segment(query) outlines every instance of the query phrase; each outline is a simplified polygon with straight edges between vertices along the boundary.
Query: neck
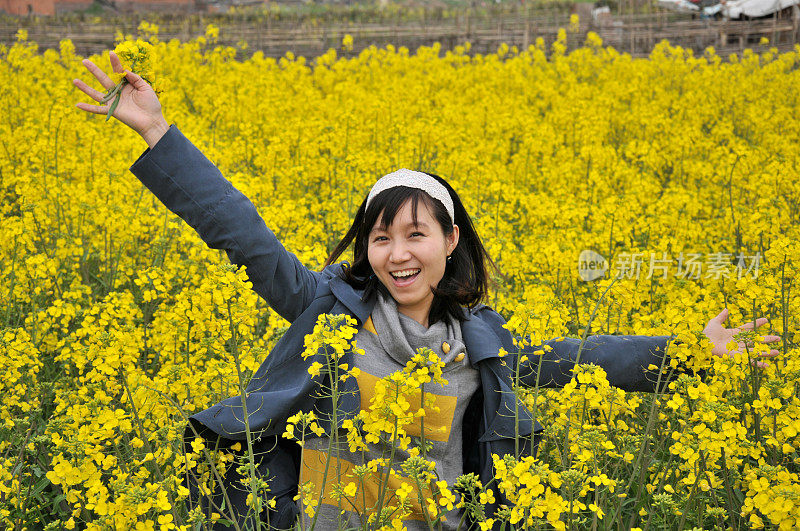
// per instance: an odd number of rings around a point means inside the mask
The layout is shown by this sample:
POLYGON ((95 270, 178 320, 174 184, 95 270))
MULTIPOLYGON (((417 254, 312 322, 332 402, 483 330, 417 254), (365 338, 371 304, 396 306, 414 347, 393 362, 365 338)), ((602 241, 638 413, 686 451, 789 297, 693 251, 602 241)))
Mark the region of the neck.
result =
POLYGON ((413 319, 418 322, 426 328, 429 328, 428 319, 430 311, 430 307, 426 308, 412 308, 404 306, 398 306, 398 311, 402 314, 413 319))

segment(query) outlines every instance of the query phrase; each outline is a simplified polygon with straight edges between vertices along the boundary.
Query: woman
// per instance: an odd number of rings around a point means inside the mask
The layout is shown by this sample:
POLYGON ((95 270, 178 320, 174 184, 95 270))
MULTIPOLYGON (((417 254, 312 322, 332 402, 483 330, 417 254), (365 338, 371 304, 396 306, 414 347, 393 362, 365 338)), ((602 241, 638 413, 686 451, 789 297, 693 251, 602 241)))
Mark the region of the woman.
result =
MULTIPOLYGON (((355 416, 370 393, 370 382, 403 367, 417 347, 428 346, 444 360, 448 386, 431 389, 451 410, 441 425, 446 435, 434 440, 427 456, 436 462, 438 475, 450 483, 461 473, 476 472, 484 483, 492 478, 491 454, 514 454, 514 434, 533 435, 541 428, 523 406, 519 427, 514 424, 515 396, 509 383, 515 348, 501 316, 481 303, 487 291, 486 253, 457 194, 441 177, 402 169, 383 177, 374 185, 357 212, 352 226, 320 272, 310 271, 282 247, 246 197, 232 187, 208 159, 161 116, 161 106, 151 87, 137 75, 126 71, 127 84, 113 115, 141 135, 149 147, 130 169, 167 207, 193 227, 210 247, 225 249, 234 264, 245 265, 254 290, 292 324, 249 383, 246 403, 250 429, 259 439, 260 471, 272 478, 271 494, 278 503, 269 516, 272 527, 290 527, 298 511, 292 499, 297 490, 299 466, 298 446, 280 438, 287 418, 299 411, 317 411, 323 419, 335 407, 318 394, 321 382, 306 370, 317 358, 302 359, 304 337, 311 332, 320 314, 347 314, 358 321, 357 343, 367 352, 365 356, 346 355, 341 361, 362 369, 363 378, 347 380, 338 409, 346 419, 355 416), (333 263, 352 244, 354 248, 354 264, 333 263), (501 349, 512 352, 504 361, 499 356, 501 349)), ((652 391, 665 381, 647 366, 661 366, 670 337, 616 336, 591 336, 582 347, 577 339, 545 342, 551 350, 528 364, 522 377, 523 385, 561 386, 568 382, 577 359, 604 367, 612 384, 631 391, 652 391)), ((192 430, 223 446, 245 439, 242 398, 235 396, 192 417, 192 430)), ((726 346, 737 332, 765 324, 766 318, 731 329, 722 327, 728 312, 724 310, 704 328, 716 355, 728 354, 726 346)), ((230 487, 225 504, 239 514, 246 512, 245 493, 230 487)), ((324 454, 328 441, 323 438, 307 441, 305 456, 324 454)), ((83 63, 107 90, 114 85, 107 75, 87 59, 83 63)), ((104 94, 76 79, 74 85, 98 102, 104 94)), ((77 104, 79 109, 107 115, 108 105, 77 104)), ((227 486, 236 485, 240 478, 231 470, 224 479, 227 486)), ((123 72, 120 60, 111 52, 113 71, 123 72)), ((323 506, 323 517, 336 517, 336 508, 323 506)), ((335 527, 337 523, 320 521, 320 528, 335 527)), ((459 521, 455 512, 446 525, 453 526, 459 521)), ((345 525, 359 525, 351 513, 345 525)), ((779 336, 765 336, 764 342, 779 341, 779 336)), ((503 500, 486 507, 490 514, 503 500)), ((212 502, 221 508, 221 497, 212 502)))

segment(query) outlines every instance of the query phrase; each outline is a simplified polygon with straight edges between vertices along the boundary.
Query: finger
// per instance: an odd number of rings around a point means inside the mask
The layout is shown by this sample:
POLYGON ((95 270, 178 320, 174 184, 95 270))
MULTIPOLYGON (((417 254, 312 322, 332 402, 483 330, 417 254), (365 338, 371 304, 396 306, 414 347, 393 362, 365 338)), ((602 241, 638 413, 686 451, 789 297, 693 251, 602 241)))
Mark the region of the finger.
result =
POLYGON ((80 102, 75 105, 80 109, 91 113, 98 114, 103 114, 103 115, 107 114, 108 106, 102 106, 92 105, 80 102))
POLYGON ((120 73, 124 70, 121 62, 117 55, 112 51, 109 52, 110 61, 112 68, 115 73, 120 73))
POLYGON ((768 357, 770 358, 779 355, 779 351, 774 349, 767 352, 760 354, 760 357, 768 357))
POLYGON ((109 89, 116 85, 109 77, 109 76, 98 67, 89 59, 83 59, 82 63, 97 79, 104 88, 109 89))
POLYGON ((781 336, 775 335, 766 335, 764 336, 763 337, 763 342, 766 343, 770 343, 777 342, 781 341, 781 336))
POLYGON ((720 324, 724 323, 727 319, 729 315, 729 312, 727 308, 724 308, 719 314, 712 319, 712 321, 714 321, 720 324))
POLYGON ((126 69, 125 71, 128 82, 132 85, 134 89, 139 90, 145 90, 149 86, 145 80, 138 75, 126 69))
POLYGON ((760 318, 755 321, 755 326, 753 322, 749 322, 742 325, 738 327, 739 329, 744 330, 754 329, 754 327, 756 327, 761 326, 769 322, 767 318, 760 318))
POLYGON ((80 90, 96 101, 100 101, 105 94, 89 86, 82 81, 78 79, 74 79, 73 84, 80 90))

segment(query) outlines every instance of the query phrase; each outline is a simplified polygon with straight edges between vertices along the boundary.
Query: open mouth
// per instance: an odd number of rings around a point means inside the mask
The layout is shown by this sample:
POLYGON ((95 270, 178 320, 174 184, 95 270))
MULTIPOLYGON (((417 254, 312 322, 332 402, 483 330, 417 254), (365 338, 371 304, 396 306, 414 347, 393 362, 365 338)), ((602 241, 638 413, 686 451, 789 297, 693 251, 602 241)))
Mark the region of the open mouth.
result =
POLYGON ((390 273, 396 285, 406 285, 412 283, 419 273, 420 273, 421 269, 417 268, 412 268, 399 271, 391 272, 390 273))

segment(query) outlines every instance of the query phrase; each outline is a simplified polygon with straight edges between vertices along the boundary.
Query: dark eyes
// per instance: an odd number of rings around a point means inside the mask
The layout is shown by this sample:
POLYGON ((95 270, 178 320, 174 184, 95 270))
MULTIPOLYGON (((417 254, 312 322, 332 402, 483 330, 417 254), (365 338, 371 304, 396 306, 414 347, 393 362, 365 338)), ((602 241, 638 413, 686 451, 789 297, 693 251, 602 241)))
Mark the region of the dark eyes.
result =
MULTIPOLYGON (((376 242, 388 239, 384 236, 376 236, 373 241, 376 242)), ((423 233, 419 232, 414 232, 409 236, 414 237, 421 236, 425 236, 423 233)))

